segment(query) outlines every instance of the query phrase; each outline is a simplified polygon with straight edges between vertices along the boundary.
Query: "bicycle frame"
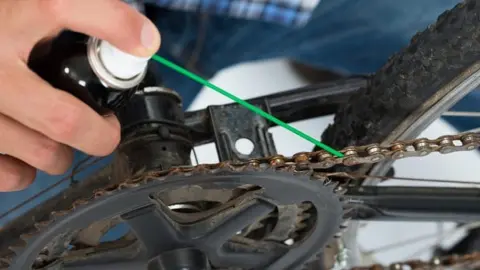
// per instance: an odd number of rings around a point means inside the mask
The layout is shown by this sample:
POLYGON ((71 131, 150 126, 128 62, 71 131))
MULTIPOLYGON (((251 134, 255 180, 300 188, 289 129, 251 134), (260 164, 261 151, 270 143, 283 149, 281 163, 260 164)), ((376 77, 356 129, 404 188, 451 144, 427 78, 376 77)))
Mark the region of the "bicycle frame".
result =
MULTIPOLYGON (((460 222, 475 221, 480 219, 480 191, 467 188, 416 187, 402 187, 354 186, 348 190, 345 196, 351 211, 347 211, 349 218, 360 220, 419 221, 451 221, 460 222)), ((276 155, 275 145, 268 130, 274 124, 234 103, 220 106, 210 106, 206 109, 185 113, 185 124, 190 128, 192 141, 196 146, 214 142, 219 156, 219 161, 236 160, 276 155), (252 154, 244 155, 235 150, 235 142, 242 137, 248 139, 255 145, 252 154)), ((360 88, 366 85, 366 80, 362 78, 350 78, 301 88, 276 94, 255 98, 248 101, 288 123, 322 116, 334 113, 337 106, 347 101, 348 96, 360 88)))
MULTIPOLYGON (((358 220, 419 221, 444 221, 464 222, 480 220, 480 191, 466 188, 416 187, 395 187, 361 186, 350 186, 344 197, 347 204, 346 218, 358 220)), ((220 161, 264 157, 276 154, 275 145, 268 129, 274 125, 237 104, 228 104, 217 106, 210 106, 203 110, 188 112, 184 114, 185 129, 189 131, 189 138, 194 147, 213 142, 215 143, 220 161), (254 150, 248 155, 243 155, 235 150, 235 141, 240 138, 247 138, 255 145, 254 150)), ((252 104, 258 106, 288 123, 322 116, 334 113, 337 106, 345 103, 350 95, 366 84, 366 80, 359 78, 339 80, 248 100, 252 104)), ((61 183, 70 180, 77 188, 74 196, 67 199, 60 194, 54 196, 43 203, 45 209, 63 208, 67 209, 76 197, 82 197, 84 193, 113 184, 116 178, 102 176, 91 178, 78 182, 72 182, 68 176, 40 193, 46 192, 61 183)), ((169 110, 155 99, 148 108, 150 114, 161 118, 169 110)), ((34 216, 42 214, 34 207, 16 219, 17 224, 28 224, 34 216)), ((153 147, 148 154, 142 153, 134 158, 136 165, 143 166, 151 160, 157 148, 153 147)), ((173 164, 177 166, 189 158, 187 151, 174 160, 169 156, 160 157, 164 165, 173 164)), ((134 122, 140 118, 136 104, 130 104, 130 111, 119 119, 134 122)), ((8 216, 36 197, 32 198, 2 214, 1 218, 8 216)), ((151 146, 145 140, 147 150, 151 146)))

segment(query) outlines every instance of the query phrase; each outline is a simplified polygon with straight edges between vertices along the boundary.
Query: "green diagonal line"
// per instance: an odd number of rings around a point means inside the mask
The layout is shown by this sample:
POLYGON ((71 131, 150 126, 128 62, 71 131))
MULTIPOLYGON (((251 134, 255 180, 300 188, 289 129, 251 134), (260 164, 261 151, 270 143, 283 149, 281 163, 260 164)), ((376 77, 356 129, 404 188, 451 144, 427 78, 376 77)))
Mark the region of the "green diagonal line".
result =
POLYGON ((290 125, 271 115, 257 107, 243 100, 213 84, 193 73, 173 63, 162 57, 157 55, 153 55, 152 59, 178 72, 203 85, 208 87, 225 96, 255 113, 288 130, 299 136, 304 139, 314 144, 328 152, 338 157, 343 157, 344 155, 340 152, 324 144, 290 125))

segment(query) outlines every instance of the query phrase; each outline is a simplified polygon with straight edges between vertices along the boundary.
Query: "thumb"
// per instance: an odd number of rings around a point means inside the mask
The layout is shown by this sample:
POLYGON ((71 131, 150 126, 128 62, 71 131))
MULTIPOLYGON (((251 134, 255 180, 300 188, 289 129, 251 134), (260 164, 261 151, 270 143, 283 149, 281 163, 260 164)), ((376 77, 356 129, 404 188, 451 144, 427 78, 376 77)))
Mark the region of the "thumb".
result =
POLYGON ((41 6, 39 10, 44 10, 47 16, 52 16, 57 27, 64 28, 79 32, 105 40, 121 50, 131 54, 143 57, 148 57, 152 55, 159 49, 160 43, 160 35, 154 24, 150 20, 130 6, 122 1, 116 0, 52 0, 36 0, 41 6))

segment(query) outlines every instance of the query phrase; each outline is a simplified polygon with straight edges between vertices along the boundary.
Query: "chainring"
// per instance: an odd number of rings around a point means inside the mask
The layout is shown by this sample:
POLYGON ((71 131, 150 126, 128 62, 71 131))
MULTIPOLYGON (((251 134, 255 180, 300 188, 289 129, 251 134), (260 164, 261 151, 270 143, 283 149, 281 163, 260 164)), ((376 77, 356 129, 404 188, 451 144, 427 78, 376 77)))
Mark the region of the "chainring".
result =
MULTIPOLYGON (((235 167, 226 166, 213 169, 197 166, 192 171, 133 181, 125 184, 96 191, 92 197, 76 201, 70 209, 54 213, 50 219, 36 224, 37 229, 21 237, 23 241, 12 248, 15 252, 8 261, 9 269, 42 269, 124 269, 157 269, 163 254, 177 250, 194 249, 205 254, 214 269, 300 269, 324 247, 338 231, 343 221, 343 204, 339 195, 335 193, 335 185, 317 180, 311 171, 287 171, 277 166, 246 166, 240 171, 235 167), (200 186, 218 191, 215 198, 223 197, 224 201, 202 212, 176 212, 169 209, 169 191, 185 190, 185 186, 195 189, 200 186), (97 246, 75 245, 75 237, 84 229, 101 220, 116 220, 124 221, 133 233, 113 242, 103 243, 97 246), (291 228, 272 228, 261 238, 247 236, 258 227, 258 223, 273 215, 279 219, 292 205, 299 207, 301 215, 296 219, 299 223, 308 218, 309 223, 302 223, 301 230, 294 230, 294 244, 281 242, 278 235, 287 235, 282 230, 291 228), (60 257, 39 261, 39 254, 52 247, 52 241, 64 249, 60 257)), ((196 201, 202 200, 201 193, 194 196, 196 201)), ((183 201, 191 199, 191 191, 183 201)), ((212 193, 204 192, 205 197, 212 193)))

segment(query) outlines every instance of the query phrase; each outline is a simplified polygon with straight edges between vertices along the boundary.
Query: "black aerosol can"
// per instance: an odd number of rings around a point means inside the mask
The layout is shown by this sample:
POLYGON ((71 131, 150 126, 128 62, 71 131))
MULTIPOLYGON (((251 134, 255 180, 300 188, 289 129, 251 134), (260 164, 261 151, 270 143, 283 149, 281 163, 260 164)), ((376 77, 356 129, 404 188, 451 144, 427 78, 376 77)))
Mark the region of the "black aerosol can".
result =
POLYGON ((158 85, 154 75, 149 72, 149 59, 133 56, 121 51, 105 41, 78 33, 69 31, 65 31, 52 40, 39 46, 32 53, 29 63, 29 67, 55 88, 69 92, 87 104, 100 114, 105 115, 116 111, 126 103, 139 87, 158 85))

